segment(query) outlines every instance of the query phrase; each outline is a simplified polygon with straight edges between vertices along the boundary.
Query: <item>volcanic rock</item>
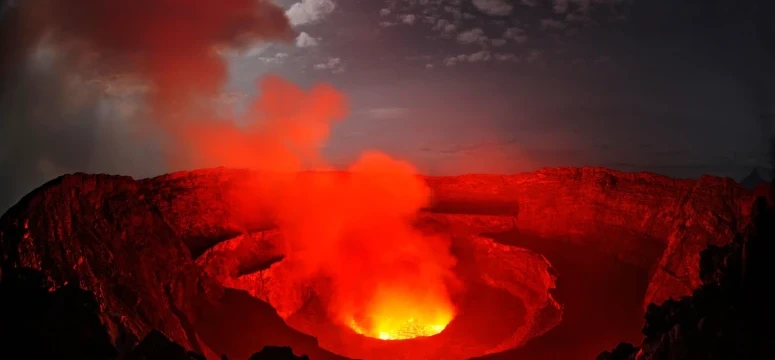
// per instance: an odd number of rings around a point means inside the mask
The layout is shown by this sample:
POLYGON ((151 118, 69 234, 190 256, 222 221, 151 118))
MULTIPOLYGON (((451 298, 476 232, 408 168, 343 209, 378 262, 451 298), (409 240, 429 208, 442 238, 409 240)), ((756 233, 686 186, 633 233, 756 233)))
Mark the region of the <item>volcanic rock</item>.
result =
POLYGON ((309 360, 309 357, 307 355, 297 356, 293 353, 292 349, 288 347, 264 347, 260 352, 256 353, 249 358, 249 360, 309 360))
POLYGON ((92 294, 79 288, 72 283, 53 291, 48 291, 48 285, 44 275, 34 269, 19 269, 6 269, 0 282, 0 350, 0 358, 11 360, 68 358, 79 359, 112 359, 118 354, 100 321, 98 306, 92 294))
POLYGON ((678 300, 671 299, 659 305, 651 303, 647 309, 642 333, 646 336, 639 347, 623 343, 610 352, 603 352, 596 359, 602 360, 725 359, 772 359, 775 353, 769 344, 773 335, 772 324, 773 318, 772 297, 768 282, 771 271, 767 271, 770 266, 770 260, 760 255, 762 250, 771 253, 775 236, 775 207, 768 206, 765 198, 759 198, 754 207, 752 223, 745 233, 737 234, 732 242, 723 246, 712 245, 701 252, 700 269, 702 285, 694 291, 692 296, 686 296, 678 300))
POLYGON ((177 234, 189 223, 200 222, 196 217, 186 219, 187 209, 181 207, 173 211, 177 214, 162 214, 164 197, 192 189, 168 187, 159 189, 150 182, 136 181, 128 177, 76 174, 61 177, 46 184, 24 198, 0 219, 0 258, 3 276, 15 269, 26 268, 41 272, 51 291, 73 284, 95 294, 100 321, 107 330, 113 344, 130 348, 153 329, 157 329, 185 348, 214 358, 216 353, 227 353, 245 359, 257 349, 267 345, 290 345, 319 359, 341 358, 317 348, 315 339, 289 328, 270 306, 240 291, 223 288, 200 271, 183 240, 195 241, 196 235, 183 238, 177 234), (254 337, 237 339, 223 335, 223 331, 230 328, 254 337), (261 322, 261 332, 247 332, 245 328, 252 329, 261 322), (168 216, 178 219, 183 224, 166 222, 168 216))
MULTIPOLYGON (((95 293, 101 310, 100 321, 107 327, 114 345, 127 333, 140 340, 152 329, 158 329, 185 348, 209 354, 229 348, 246 355, 263 345, 290 345, 317 360, 334 356, 317 348, 315 339, 290 329, 266 303, 243 292, 225 288, 198 267, 194 260, 221 242, 241 236, 252 236, 274 229, 273 216, 266 202, 267 189, 261 187, 261 174, 243 170, 211 169, 171 174, 144 180, 115 176, 77 174, 60 177, 32 192, 0 218, 0 263, 4 274, 11 269, 26 268, 42 271, 52 291, 72 283, 95 293), (214 330, 220 325, 247 329, 261 322, 268 323, 271 329, 239 344, 214 330), (234 303, 254 309, 249 321, 239 322, 234 303), (233 319, 228 325, 215 319, 222 316, 233 319)), ((569 244, 585 245, 651 272, 651 279, 643 304, 660 303, 669 298, 685 296, 700 284, 699 251, 710 245, 724 245, 745 225, 753 194, 732 180, 706 176, 696 180, 677 180, 649 173, 625 173, 599 168, 561 168, 514 175, 474 175, 424 178, 432 190, 433 202, 420 216, 420 225, 439 227, 463 237, 512 232, 555 240, 557 248, 569 244)), ((236 258, 233 272, 252 273, 278 259, 282 254, 270 249, 248 264, 236 258)))

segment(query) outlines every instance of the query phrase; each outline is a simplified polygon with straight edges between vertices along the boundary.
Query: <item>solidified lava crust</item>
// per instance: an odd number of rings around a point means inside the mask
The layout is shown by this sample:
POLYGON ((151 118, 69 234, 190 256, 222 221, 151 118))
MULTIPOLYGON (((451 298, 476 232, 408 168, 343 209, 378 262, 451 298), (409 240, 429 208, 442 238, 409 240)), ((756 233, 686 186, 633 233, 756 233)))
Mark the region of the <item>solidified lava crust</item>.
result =
POLYGON ((327 350, 352 358, 369 359, 465 359, 506 350, 518 346, 528 340, 549 330, 561 320, 562 308, 549 293, 555 286, 555 275, 548 261, 542 256, 525 249, 496 243, 491 239, 480 237, 454 237, 453 245, 458 261, 455 271, 464 286, 456 298, 458 316, 438 335, 405 340, 387 341, 367 337, 357 334, 347 327, 335 324, 330 320, 321 299, 325 299, 328 292, 326 281, 298 283, 289 280, 286 262, 278 261, 253 273, 240 275, 236 269, 265 261, 265 252, 255 249, 273 249, 278 252, 282 245, 282 236, 277 232, 264 232, 223 241, 204 254, 197 262, 224 286, 245 290, 272 305, 291 327, 317 338, 320 346, 327 350))

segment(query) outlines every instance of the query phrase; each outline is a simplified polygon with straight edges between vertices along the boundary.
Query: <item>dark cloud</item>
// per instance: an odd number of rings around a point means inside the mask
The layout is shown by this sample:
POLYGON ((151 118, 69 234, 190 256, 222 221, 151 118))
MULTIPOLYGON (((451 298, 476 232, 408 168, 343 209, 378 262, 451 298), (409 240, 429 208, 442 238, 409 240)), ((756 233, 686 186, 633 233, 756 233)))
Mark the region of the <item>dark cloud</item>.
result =
MULTIPOLYGON (((291 41, 294 36, 283 10, 267 0, 188 1, 184 4, 176 0, 79 0, 76 6, 68 0, 26 0, 9 7, 5 1, 0 21, 0 140, 2 152, 0 156, 0 212, 26 192, 61 173, 78 171, 122 173, 142 176, 158 172, 164 167, 155 161, 162 156, 148 156, 148 149, 171 146, 170 140, 156 136, 160 129, 170 130, 177 115, 196 99, 208 99, 217 95, 226 79, 226 66, 216 51, 218 47, 242 48, 260 39, 291 41), (111 75, 126 72, 135 74, 153 86, 145 95, 147 112, 129 114, 116 96, 106 96, 104 87, 90 85, 110 82, 111 75)), ((165 161, 184 155, 170 153, 170 147, 164 149, 165 161)))
POLYGON ((474 0, 472 2, 477 9, 486 14, 496 16, 506 16, 512 13, 513 7, 508 1, 504 0, 474 0))

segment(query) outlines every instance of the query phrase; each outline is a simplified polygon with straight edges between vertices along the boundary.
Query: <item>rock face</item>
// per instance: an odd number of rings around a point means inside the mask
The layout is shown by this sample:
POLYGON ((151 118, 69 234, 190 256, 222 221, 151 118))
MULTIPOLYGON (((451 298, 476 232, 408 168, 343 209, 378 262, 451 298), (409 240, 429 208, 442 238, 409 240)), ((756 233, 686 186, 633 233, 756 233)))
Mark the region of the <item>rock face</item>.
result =
MULTIPOLYGON (((155 327, 183 346, 212 356, 213 352, 245 346, 221 339, 203 324, 215 325, 207 315, 229 308, 223 302, 241 297, 204 274, 194 261, 216 244, 232 238, 274 229, 271 213, 265 205, 265 189, 256 188, 257 174, 244 170, 214 169, 171 174, 151 179, 135 180, 126 177, 78 174, 65 176, 50 182, 25 197, 0 219, 0 261, 3 269, 30 268, 43 272, 54 290, 72 282, 94 292, 102 309, 101 321, 109 328, 114 343, 121 337, 141 338, 155 327)), ((721 245, 745 224, 754 195, 730 179, 704 177, 698 180, 676 180, 648 173, 625 173, 597 168, 560 168, 507 176, 481 175, 424 178, 433 191, 433 204, 423 212, 420 222, 448 229, 458 234, 473 236, 516 231, 571 244, 583 244, 652 272, 644 304, 687 295, 701 284, 698 263, 700 250, 709 245, 721 245)), ((288 329, 260 336, 274 336, 275 345, 289 345, 314 359, 333 357, 317 348, 314 339, 288 329)), ((283 324, 277 313, 269 313, 272 324, 283 324)), ((238 350, 248 355, 260 345, 254 341, 253 348, 238 350)), ((279 254, 266 253, 266 262, 279 254)))
MULTIPOLYGON (((40 271, 52 291, 73 283, 93 293, 100 307, 100 318, 117 348, 130 349, 152 329, 157 329, 182 346, 214 359, 218 353, 228 353, 236 358, 245 358, 265 345, 290 345, 317 358, 337 358, 317 348, 315 339, 288 328, 279 316, 269 306, 244 294, 224 288, 201 273, 184 241, 195 237, 179 236, 181 224, 168 222, 160 207, 165 196, 190 189, 168 187, 160 189, 153 186, 153 182, 136 181, 126 177, 76 174, 59 178, 30 193, 0 219, 0 259, 3 273, 22 268, 40 271), (263 321, 263 337, 238 341, 225 338, 218 332, 231 327, 240 332, 257 317, 263 321), (216 315, 227 314, 237 303, 243 318, 216 315)), ((197 217, 187 218, 184 207, 180 212, 166 213, 184 223, 198 221, 197 217)))
POLYGON ((738 234, 731 243, 723 246, 711 245, 701 253, 700 267, 702 286, 694 290, 692 296, 686 296, 678 300, 671 299, 660 305, 652 304, 647 308, 643 329, 644 339, 639 347, 626 343, 620 343, 613 351, 601 353, 596 359, 603 360, 721 359, 769 359, 775 356, 770 342, 772 338, 772 296, 769 287, 771 261, 767 257, 771 253, 775 236, 775 209, 762 197, 754 206, 752 224, 744 234, 738 234))

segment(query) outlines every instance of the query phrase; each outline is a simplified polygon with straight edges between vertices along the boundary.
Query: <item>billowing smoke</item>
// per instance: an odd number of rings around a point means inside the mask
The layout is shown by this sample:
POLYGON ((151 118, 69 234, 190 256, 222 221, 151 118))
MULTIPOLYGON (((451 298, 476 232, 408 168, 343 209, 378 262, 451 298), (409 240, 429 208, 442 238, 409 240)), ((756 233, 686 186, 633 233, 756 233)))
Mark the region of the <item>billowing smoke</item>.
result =
POLYGON ((153 169, 225 166, 259 169, 265 174, 258 186, 271 189, 270 205, 288 242, 288 259, 297 265, 299 279, 322 278, 330 284, 329 310, 334 319, 376 336, 385 331, 398 331, 407 322, 423 321, 439 331, 455 316, 447 285, 455 282, 450 270, 455 262, 445 238, 424 236, 411 227, 415 215, 429 200, 429 191, 410 165, 377 152, 367 152, 351 166, 349 176, 333 173, 316 177, 292 174, 309 169, 329 169, 319 152, 333 125, 347 114, 346 97, 324 83, 307 90, 272 75, 257 82, 259 93, 240 120, 223 116, 212 102, 225 83, 227 71, 219 50, 242 48, 260 41, 293 41, 293 32, 282 9, 267 0, 80 0, 75 4, 66 0, 28 0, 6 10, 1 47, 10 50, 2 65, 3 136, 2 187, 15 191, 54 173, 74 170, 122 172, 153 169), (109 116, 126 116, 126 128, 107 125, 100 109, 105 106, 103 78, 111 77, 143 88, 135 94, 141 107, 126 109, 126 113, 111 111, 109 116), (137 156, 132 158, 163 159, 159 164, 136 164, 133 170, 119 156, 142 146, 156 146, 147 151, 165 156, 137 156))
POLYGON ((225 65, 216 52, 220 48, 239 48, 260 40, 292 40, 293 33, 282 9, 267 0, 186 0, 79 0, 77 4, 66 0, 5 1, 0 15, 0 136, 0 207, 3 211, 25 193, 63 172, 81 171, 120 173, 142 176, 163 172, 168 164, 160 161, 160 152, 185 158, 176 148, 182 146, 178 140, 156 134, 156 128, 178 126, 188 120, 182 112, 193 111, 188 106, 219 91, 225 78, 225 65), (125 109, 130 106, 106 95, 93 79, 103 79, 118 74, 132 74, 152 86, 146 109, 125 109), (104 112, 107 108, 125 110, 104 112))

